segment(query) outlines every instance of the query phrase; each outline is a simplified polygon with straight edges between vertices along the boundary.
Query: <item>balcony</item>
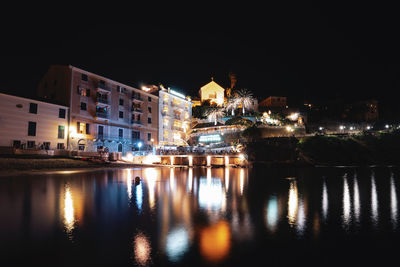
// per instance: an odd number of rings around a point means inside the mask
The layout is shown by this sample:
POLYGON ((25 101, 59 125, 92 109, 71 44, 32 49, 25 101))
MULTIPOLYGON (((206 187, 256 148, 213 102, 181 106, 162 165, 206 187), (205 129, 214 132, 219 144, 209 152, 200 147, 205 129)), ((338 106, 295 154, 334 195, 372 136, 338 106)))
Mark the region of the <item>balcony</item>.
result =
POLYGON ((98 91, 102 91, 108 93, 112 92, 111 91, 111 87, 107 86, 106 85, 102 83, 98 83, 97 88, 98 91))
POLYGON ((108 113, 106 112, 99 112, 97 111, 95 115, 96 118, 104 119, 108 119, 109 117, 108 113))
POLYGON ((132 95, 132 100, 135 101, 143 102, 143 97, 142 99, 140 95, 132 95))
POLYGON ((133 107, 132 112, 137 113, 143 113, 143 110, 140 108, 134 108, 133 107))
POLYGON ((103 98, 97 97, 96 100, 96 105, 110 105, 110 104, 107 98, 103 98))
POLYGON ((165 116, 170 116, 169 112, 167 111, 162 111, 162 115, 165 116))
POLYGON ((141 121, 139 120, 133 120, 132 118, 131 123, 132 124, 135 126, 142 126, 143 125, 141 121))
POLYGON ((184 132, 184 129, 181 127, 176 126, 172 126, 172 129, 178 131, 184 132))

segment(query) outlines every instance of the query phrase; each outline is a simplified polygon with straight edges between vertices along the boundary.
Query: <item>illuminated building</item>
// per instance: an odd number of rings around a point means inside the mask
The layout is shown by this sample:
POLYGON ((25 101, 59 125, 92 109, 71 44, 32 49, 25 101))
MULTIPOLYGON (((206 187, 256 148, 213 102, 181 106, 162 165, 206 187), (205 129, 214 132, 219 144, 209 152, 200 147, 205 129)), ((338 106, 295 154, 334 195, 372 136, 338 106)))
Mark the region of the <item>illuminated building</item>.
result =
POLYGON ((153 88, 144 86, 141 90, 89 72, 72 66, 66 66, 52 65, 39 83, 38 96, 62 103, 70 108, 69 120, 70 124, 69 143, 68 149, 94 152, 103 149, 113 152, 121 152, 125 154, 127 151, 138 150, 139 144, 143 145, 142 150, 158 144, 158 97, 149 91, 153 88))
POLYGON ((0 119, 1 123, 0 132, 0 146, 8 147, 33 149, 38 148, 57 151, 63 149, 67 146, 68 126, 68 115, 69 111, 68 107, 49 103, 32 99, 24 98, 0 93, 0 119))
POLYGON ((159 133, 159 142, 160 146, 172 145, 173 146, 186 146, 187 136, 191 128, 192 110, 192 104, 190 100, 181 93, 170 88, 166 89, 162 87, 158 92, 159 100, 159 123, 158 127, 159 133))
POLYGON ((223 106, 224 102, 224 97, 225 89, 216 83, 212 77, 212 81, 200 88, 200 91, 199 91, 202 104, 205 101, 209 100, 211 105, 212 104, 216 104, 218 106, 223 106))

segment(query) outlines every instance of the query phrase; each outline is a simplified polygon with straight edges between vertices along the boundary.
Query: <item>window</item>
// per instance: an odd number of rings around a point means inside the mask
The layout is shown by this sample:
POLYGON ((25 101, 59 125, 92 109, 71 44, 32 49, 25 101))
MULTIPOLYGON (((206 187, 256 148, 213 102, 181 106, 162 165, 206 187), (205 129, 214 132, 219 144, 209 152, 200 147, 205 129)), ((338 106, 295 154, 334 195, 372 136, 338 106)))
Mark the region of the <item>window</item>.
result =
POLYGON ((126 93, 126 88, 119 86, 117 86, 117 91, 120 93, 126 93))
POLYGON ((13 147, 16 148, 20 148, 21 146, 21 141, 19 140, 13 140, 13 147))
POLYGON ((84 81, 88 81, 88 76, 85 74, 81 74, 81 80, 84 81))
POLYGON ((61 109, 60 107, 59 112, 59 118, 65 118, 66 114, 66 110, 65 109, 61 109))
POLYGON ((119 129, 119 138, 123 138, 123 129, 119 129))
POLYGON ((64 139, 65 129, 65 127, 61 125, 59 125, 58 128, 58 139, 64 139))
POLYGON ((43 142, 43 148, 47 150, 51 149, 50 148, 50 142, 43 142))
POLYGON ((57 143, 57 149, 65 149, 65 147, 64 143, 57 143))
POLYGON ((148 133, 147 138, 148 136, 148 141, 151 141, 151 133, 148 133))
POLYGON ((132 131, 132 139, 140 139, 140 132, 138 131, 132 131))
POLYGON ((119 105, 122 106, 124 105, 124 99, 120 98, 119 101, 119 105))
POLYGON ((123 111, 119 111, 119 118, 123 118, 123 111))
POLYGON ((30 113, 37 114, 37 109, 38 105, 35 103, 30 103, 29 112, 30 113))
POLYGON ((36 122, 31 122, 31 120, 28 124, 28 136, 36 136, 36 122))
POLYGON ((150 96, 148 96, 148 102, 151 102, 152 100, 150 96))
POLYGON ((118 152, 122 152, 122 148, 123 148, 122 144, 118 144, 118 152))
POLYGON ((34 148, 35 146, 35 141, 27 141, 27 148, 34 148))
POLYGON ((151 118, 148 118, 148 124, 149 124, 153 123, 151 122, 151 118))
POLYGON ((83 151, 84 151, 85 147, 84 145, 78 145, 78 150, 83 151))
POLYGON ((85 102, 81 102, 80 107, 81 110, 85 110, 86 112, 87 108, 87 104, 85 102))
POLYGON ((90 134, 89 127, 90 127, 89 123, 84 124, 86 123, 77 122, 77 133, 80 134, 90 134))
POLYGON ((98 128, 98 135, 99 137, 103 137, 104 131, 104 126, 99 125, 98 128))
POLYGON ((152 113, 151 107, 148 107, 148 113, 152 113))
POLYGON ((89 97, 90 95, 90 89, 88 89, 78 86, 78 91, 77 91, 79 95, 84 96, 85 96, 89 97))

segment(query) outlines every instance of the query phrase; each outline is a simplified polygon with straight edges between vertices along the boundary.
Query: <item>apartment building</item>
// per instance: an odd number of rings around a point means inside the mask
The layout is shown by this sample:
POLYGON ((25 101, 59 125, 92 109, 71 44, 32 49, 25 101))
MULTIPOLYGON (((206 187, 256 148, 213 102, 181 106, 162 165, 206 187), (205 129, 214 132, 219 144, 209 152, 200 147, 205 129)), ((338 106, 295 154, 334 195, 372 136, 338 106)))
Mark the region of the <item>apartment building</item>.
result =
POLYGON ((0 130, 0 146, 30 149, 46 149, 50 150, 65 149, 68 144, 67 134, 68 132, 68 122, 69 108, 65 106, 53 104, 37 100, 31 99, 5 94, 0 93, 0 121, 1 125, 0 130))
POLYGON ((158 91, 159 101, 159 142, 160 146, 185 146, 189 137, 189 132, 191 128, 192 110, 192 103, 189 98, 181 93, 174 90, 162 88, 158 91))
POLYGON ((39 83, 38 95, 43 98, 63 103, 70 108, 69 118, 69 150, 93 151, 105 150, 111 152, 123 152, 141 150, 149 150, 158 143, 158 96, 87 71, 68 65, 69 66, 52 65, 39 83))

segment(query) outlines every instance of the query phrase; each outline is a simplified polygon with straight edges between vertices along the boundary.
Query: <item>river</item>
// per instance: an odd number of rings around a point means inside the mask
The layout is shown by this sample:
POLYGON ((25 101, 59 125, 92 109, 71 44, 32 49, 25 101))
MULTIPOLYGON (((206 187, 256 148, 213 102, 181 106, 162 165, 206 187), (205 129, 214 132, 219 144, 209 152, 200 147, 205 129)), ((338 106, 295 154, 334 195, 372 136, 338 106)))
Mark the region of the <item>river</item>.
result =
POLYGON ((400 179, 399 169, 387 167, 373 168, 294 168, 285 169, 255 167, 250 168, 153 168, 58 171, 0 177, 0 266, 173 266, 378 266, 385 266, 397 260, 400 241, 398 207, 400 179), (141 182, 134 181, 140 176, 141 182))

